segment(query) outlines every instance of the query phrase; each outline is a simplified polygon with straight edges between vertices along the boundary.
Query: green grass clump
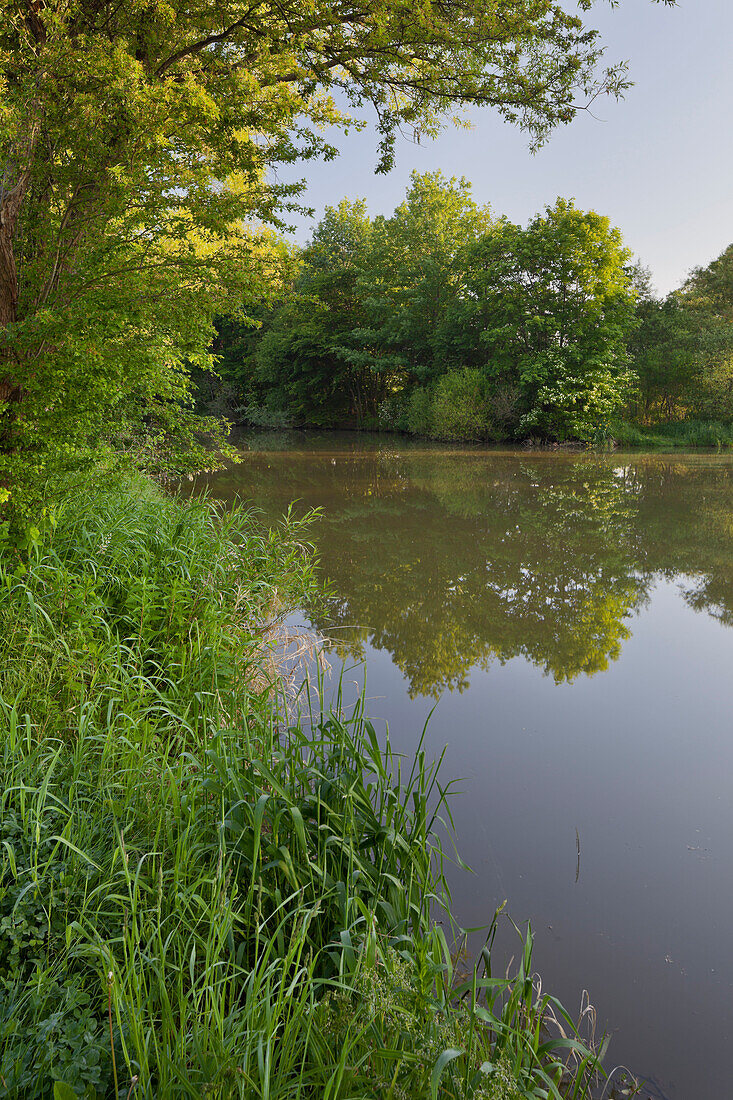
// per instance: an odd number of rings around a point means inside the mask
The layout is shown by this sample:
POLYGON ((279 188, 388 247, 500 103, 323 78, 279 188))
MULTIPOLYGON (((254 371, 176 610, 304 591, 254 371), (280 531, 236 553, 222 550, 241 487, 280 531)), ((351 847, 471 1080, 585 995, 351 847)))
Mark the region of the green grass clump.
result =
POLYGON ((715 421, 683 420, 645 425, 640 425, 628 422, 620 422, 613 425, 611 435, 618 446, 671 449, 676 448, 710 448, 733 447, 733 425, 715 421))
POLYGON ((296 603, 312 585, 312 561, 301 525, 287 519, 278 531, 262 530, 245 510, 222 514, 210 503, 171 501, 142 484, 84 495, 59 507, 55 520, 31 533, 24 562, 6 551, 0 562, 0 714, 3 783, 0 798, 0 1097, 251 1098, 321 1100, 416 1097, 506 1100, 535 1096, 586 1095, 597 1062, 577 1038, 549 1038, 551 1016, 573 1037, 573 1024, 554 1000, 540 996, 531 978, 531 936, 514 977, 492 977, 488 951, 468 981, 458 982, 437 911, 451 924, 438 828, 450 820, 446 791, 420 751, 407 768, 359 709, 347 720, 316 705, 305 717, 287 718, 262 640, 262 622, 296 603))

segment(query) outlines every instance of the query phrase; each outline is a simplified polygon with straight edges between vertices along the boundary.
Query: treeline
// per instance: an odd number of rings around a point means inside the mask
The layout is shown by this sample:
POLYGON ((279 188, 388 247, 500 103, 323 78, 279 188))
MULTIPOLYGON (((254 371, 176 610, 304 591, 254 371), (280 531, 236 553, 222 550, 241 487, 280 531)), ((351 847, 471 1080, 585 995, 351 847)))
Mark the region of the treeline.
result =
POLYGON ((660 302, 651 293, 648 273, 637 263, 609 219, 561 198, 522 228, 474 201, 469 183, 431 173, 414 175, 405 198, 390 217, 370 218, 363 200, 345 201, 326 210, 306 248, 279 259, 287 271, 277 300, 245 323, 220 320, 214 350, 219 357, 220 385, 203 385, 202 401, 215 397, 214 409, 259 427, 277 425, 383 427, 444 439, 491 440, 539 439, 597 441, 612 437, 620 420, 649 424, 664 420, 733 419, 733 250, 691 277, 682 289, 660 302))
POLYGON ((637 398, 630 411, 642 424, 694 418, 720 420, 729 423, 733 418, 733 243, 708 266, 695 269, 680 289, 661 300, 646 292, 637 305, 636 326, 629 337, 629 347, 638 381, 637 398))

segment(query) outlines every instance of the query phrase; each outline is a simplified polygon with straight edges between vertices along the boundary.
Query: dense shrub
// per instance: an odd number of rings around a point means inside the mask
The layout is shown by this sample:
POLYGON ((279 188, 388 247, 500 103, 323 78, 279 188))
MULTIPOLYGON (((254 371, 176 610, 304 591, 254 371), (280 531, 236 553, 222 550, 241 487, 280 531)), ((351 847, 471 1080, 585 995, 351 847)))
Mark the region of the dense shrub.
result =
POLYGON ((507 386, 493 392, 483 372, 477 369, 464 368, 447 372, 431 387, 416 386, 409 390, 391 396, 380 405, 380 425, 386 429, 406 431, 415 435, 444 440, 466 442, 508 438, 517 423, 518 392, 507 386))
POLYGON ((449 372, 441 377, 436 385, 432 408, 432 433, 438 438, 449 440, 483 440, 491 434, 492 420, 488 385, 485 377, 479 369, 466 369, 449 372))
POLYGON ((405 427, 411 434, 429 436, 433 435, 433 396, 426 387, 415 387, 409 394, 406 401, 406 420, 405 427))

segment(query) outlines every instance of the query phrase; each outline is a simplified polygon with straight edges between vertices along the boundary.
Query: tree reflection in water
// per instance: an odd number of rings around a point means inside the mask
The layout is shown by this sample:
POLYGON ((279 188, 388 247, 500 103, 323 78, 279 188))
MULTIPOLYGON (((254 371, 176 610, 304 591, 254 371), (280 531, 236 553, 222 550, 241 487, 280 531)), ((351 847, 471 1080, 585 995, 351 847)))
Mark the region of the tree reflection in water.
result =
POLYGON ((523 656, 560 682, 602 671, 619 656, 633 615, 644 603, 656 577, 676 578, 689 605, 733 626, 733 571, 729 566, 733 528, 733 459, 716 456, 638 456, 457 450, 412 445, 392 436, 379 439, 332 434, 322 436, 254 437, 242 465, 208 479, 215 496, 248 498, 272 521, 295 499, 300 507, 324 508, 313 534, 330 594, 308 610, 314 625, 336 639, 341 656, 361 657, 366 642, 388 652, 407 680, 411 694, 434 695, 467 687, 471 669, 523 656))

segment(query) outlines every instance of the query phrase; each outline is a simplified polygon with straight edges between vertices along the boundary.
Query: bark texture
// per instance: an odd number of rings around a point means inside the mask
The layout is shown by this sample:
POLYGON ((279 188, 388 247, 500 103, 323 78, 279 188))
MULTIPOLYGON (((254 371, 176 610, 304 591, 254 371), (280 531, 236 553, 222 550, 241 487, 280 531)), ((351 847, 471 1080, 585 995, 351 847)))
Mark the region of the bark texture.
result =
MULTIPOLYGON (((0 332, 18 319, 19 285, 16 252, 16 247, 23 203, 31 177, 33 160, 39 128, 38 123, 31 123, 25 139, 19 145, 14 163, 6 164, 0 184, 0 332)), ((21 395, 21 387, 14 374, 0 346, 0 404, 19 402, 21 395)))

